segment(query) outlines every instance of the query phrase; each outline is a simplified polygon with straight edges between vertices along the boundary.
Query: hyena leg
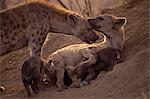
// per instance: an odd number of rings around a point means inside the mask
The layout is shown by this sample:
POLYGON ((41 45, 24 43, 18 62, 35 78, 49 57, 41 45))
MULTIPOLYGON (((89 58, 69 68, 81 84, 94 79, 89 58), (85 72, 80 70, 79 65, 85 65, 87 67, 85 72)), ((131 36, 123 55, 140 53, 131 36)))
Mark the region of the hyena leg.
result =
POLYGON ((67 88, 66 87, 64 84, 64 78, 65 70, 65 66, 63 62, 64 61, 60 61, 63 60, 61 56, 59 58, 58 56, 56 60, 53 60, 53 64, 55 65, 55 71, 57 80, 56 83, 57 86, 60 92, 61 91, 67 88))
POLYGON ((30 48, 31 56, 37 56, 41 57, 41 47, 43 47, 39 45, 39 46, 33 43, 34 44, 30 45, 30 48))
POLYGON ((89 73, 87 77, 86 76, 85 80, 82 81, 81 86, 87 85, 91 82, 90 81, 94 79, 96 75, 95 76, 95 72, 91 73, 89 73))
POLYGON ((88 69, 86 68, 88 68, 92 65, 96 63, 97 59, 95 53, 94 55, 90 49, 83 49, 81 50, 80 51, 80 52, 86 60, 85 61, 81 61, 78 65, 77 63, 77 70, 79 77, 83 75, 85 75, 83 74, 87 71, 84 71, 88 69))
POLYGON ((58 89, 59 87, 59 91, 61 91, 67 88, 65 87, 64 82, 64 75, 65 71, 64 68, 59 68, 61 69, 56 69, 56 72, 57 82, 56 82, 58 89))
POLYGON ((33 91, 35 94, 39 93, 38 81, 37 80, 33 80, 33 83, 32 81, 31 87, 33 91))
POLYGON ((25 86, 26 91, 28 96, 32 95, 31 94, 29 86, 25 86))
POLYGON ((89 84, 91 80, 95 79, 96 78, 95 69, 96 71, 98 66, 92 66, 88 68, 86 72, 87 72, 87 75, 85 79, 83 80, 81 84, 83 85, 81 86, 89 84))
POLYGON ((44 90, 45 86, 44 88, 44 82, 43 81, 45 77, 44 76, 45 73, 44 70, 45 67, 41 66, 44 64, 41 64, 40 71, 39 86, 39 88, 42 90, 44 90))
POLYGON ((40 90, 44 90, 45 89, 43 79, 45 77, 41 77, 39 80, 39 88, 40 90))
POLYGON ((31 55, 34 56, 34 55, 37 56, 41 57, 42 52, 40 51, 42 51, 42 47, 44 42, 46 38, 46 35, 42 36, 38 35, 34 36, 35 34, 31 34, 31 38, 30 36, 29 43, 29 47, 31 51, 31 55), (33 35, 33 38, 32 36, 33 35))
POLYGON ((96 78, 95 72, 90 72, 92 73, 89 73, 83 82, 83 83, 87 82, 87 84, 92 80, 95 78, 96 78))
POLYGON ((26 82, 28 81, 23 81, 24 86, 26 90, 28 96, 32 95, 31 94, 29 86, 30 85, 26 82))
POLYGON ((80 86, 81 81, 80 77, 79 79, 76 71, 76 67, 71 66, 67 66, 66 71, 67 69, 68 74, 72 81, 72 85, 71 83, 70 87, 75 87, 79 88, 80 86))
POLYGON ((75 75, 69 78, 73 79, 72 80, 72 85, 71 83, 70 87, 75 87, 80 88, 81 87, 80 83, 81 85, 81 79, 79 78, 75 75))

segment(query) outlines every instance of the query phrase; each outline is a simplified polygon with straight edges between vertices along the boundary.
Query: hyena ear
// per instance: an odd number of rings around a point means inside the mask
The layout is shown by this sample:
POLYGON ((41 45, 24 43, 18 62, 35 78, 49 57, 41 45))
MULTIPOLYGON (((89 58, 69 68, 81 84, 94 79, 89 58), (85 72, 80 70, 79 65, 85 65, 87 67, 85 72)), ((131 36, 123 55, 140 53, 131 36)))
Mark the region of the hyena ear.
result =
POLYGON ((127 21, 128 20, 124 17, 119 17, 115 20, 114 24, 116 29, 120 29, 122 27, 126 25, 127 21))
POLYGON ((78 19, 75 15, 71 14, 69 14, 68 13, 67 20, 71 26, 75 26, 77 24, 78 20, 78 19))

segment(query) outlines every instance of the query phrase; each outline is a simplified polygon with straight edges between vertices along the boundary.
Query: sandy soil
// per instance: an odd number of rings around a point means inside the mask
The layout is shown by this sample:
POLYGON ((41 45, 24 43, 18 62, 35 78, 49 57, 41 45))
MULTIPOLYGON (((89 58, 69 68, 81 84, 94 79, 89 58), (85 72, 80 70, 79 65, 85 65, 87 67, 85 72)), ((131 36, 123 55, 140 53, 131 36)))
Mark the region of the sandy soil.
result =
MULTIPOLYGON (((55 86, 47 88, 46 90, 37 95, 32 96, 30 99, 149 99, 150 92, 149 89, 150 88, 149 81, 149 65, 150 67, 149 58, 150 53, 149 42, 149 22, 148 17, 149 19, 148 10, 149 6, 148 5, 148 0, 135 0, 134 5, 131 1, 131 4, 122 6, 117 8, 103 11, 103 13, 110 13, 119 16, 124 16, 128 18, 128 22, 125 28, 126 39, 123 53, 122 53, 124 61, 123 63, 118 64, 114 66, 114 69, 101 77, 99 77, 93 81, 90 85, 80 88, 71 88, 66 90, 62 92, 58 92, 55 86)), ((0 85, 2 85, 7 89, 3 92, 0 92, 0 99, 16 99, 27 98, 25 91, 20 78, 20 71, 21 65, 29 56, 29 50, 25 48, 18 51, 11 53, 0 58, 0 85)), ((44 47, 43 54, 43 58, 47 59, 49 53, 50 54, 56 50, 65 46, 75 43, 83 43, 78 38, 71 36, 59 35, 54 34, 50 34, 47 42, 44 47)))

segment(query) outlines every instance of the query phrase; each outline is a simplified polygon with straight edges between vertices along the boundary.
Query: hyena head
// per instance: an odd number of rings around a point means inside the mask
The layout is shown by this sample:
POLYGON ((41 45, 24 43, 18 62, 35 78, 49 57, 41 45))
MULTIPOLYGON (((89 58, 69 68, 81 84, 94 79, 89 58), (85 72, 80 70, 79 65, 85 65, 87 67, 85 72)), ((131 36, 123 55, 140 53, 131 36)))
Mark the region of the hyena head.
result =
POLYGON ((72 32, 75 36, 79 37, 79 38, 87 43, 92 43, 99 39, 99 36, 97 35, 96 34, 93 30, 91 26, 88 21, 83 18, 82 17, 77 15, 70 14, 67 16, 67 20, 69 24, 71 27, 71 31, 69 32, 72 32))
POLYGON ((110 37, 112 38, 115 43, 116 47, 117 46, 116 48, 118 48, 122 49, 124 42, 124 27, 127 21, 128 20, 124 17, 116 17, 108 14, 104 14, 104 15, 97 16, 96 18, 88 19, 88 21, 92 27, 94 29, 100 32, 104 33, 104 34, 107 38, 110 37))

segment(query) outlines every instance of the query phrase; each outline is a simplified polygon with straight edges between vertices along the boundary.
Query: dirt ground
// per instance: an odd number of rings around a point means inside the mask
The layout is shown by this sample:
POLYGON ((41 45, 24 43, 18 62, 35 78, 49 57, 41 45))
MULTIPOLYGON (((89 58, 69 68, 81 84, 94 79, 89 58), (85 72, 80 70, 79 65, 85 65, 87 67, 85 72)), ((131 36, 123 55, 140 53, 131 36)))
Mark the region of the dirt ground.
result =
MULTIPOLYGON (((57 88, 55 86, 47 88, 46 90, 37 95, 30 97, 30 99, 150 99, 150 94, 149 87, 150 89, 149 80, 149 69, 150 65, 149 58, 150 54, 149 41, 149 24, 150 24, 148 11, 149 7, 149 3, 148 0, 134 0, 135 2, 131 2, 130 4, 115 8, 116 9, 108 9, 102 12, 105 13, 110 13, 117 16, 123 16, 127 17, 128 21, 124 31, 126 36, 124 50, 122 54, 124 61, 122 63, 115 65, 112 71, 92 81, 90 85, 80 88, 71 88, 66 90, 62 92, 58 92, 57 88)), ((4 86, 6 90, 4 92, 0 92, 0 99, 16 99, 27 98, 20 76, 20 72, 21 66, 24 60, 26 60, 29 56, 29 50, 26 48, 13 52, 0 58, 0 85, 4 86)), ((48 42, 45 44, 43 52, 43 58, 47 58, 49 54, 50 54, 56 50, 65 46, 76 43, 82 43, 82 41, 75 37, 55 34, 50 34, 48 38, 48 42)))

